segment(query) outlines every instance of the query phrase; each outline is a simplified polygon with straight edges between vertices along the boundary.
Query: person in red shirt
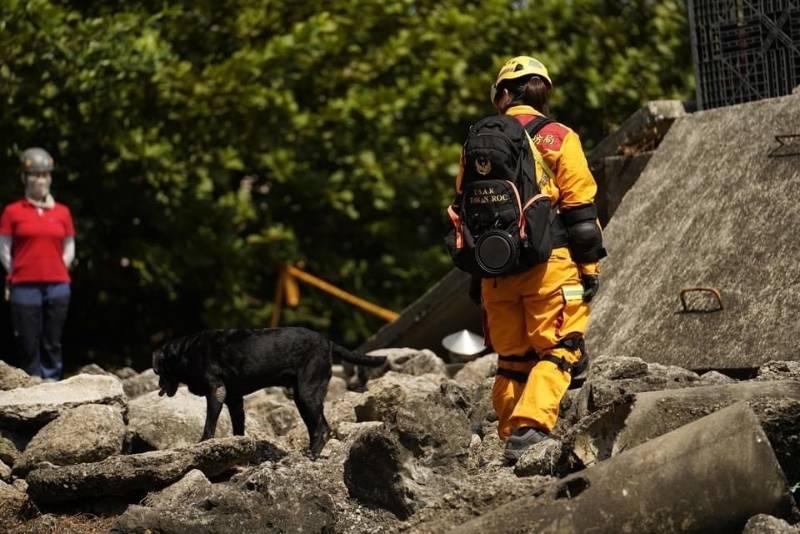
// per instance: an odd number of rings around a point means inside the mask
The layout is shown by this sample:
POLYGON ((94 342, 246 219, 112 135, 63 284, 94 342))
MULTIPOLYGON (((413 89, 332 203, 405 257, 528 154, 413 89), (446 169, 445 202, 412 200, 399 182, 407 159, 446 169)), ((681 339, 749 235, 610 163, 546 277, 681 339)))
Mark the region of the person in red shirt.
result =
POLYGON ((70 300, 70 277, 68 269, 75 255, 75 233, 71 213, 67 206, 55 202, 50 192, 53 158, 42 148, 28 148, 21 154, 22 180, 25 187, 25 197, 6 206, 0 217, 0 261, 6 270, 7 298, 10 302, 13 327, 18 347, 18 366, 31 375, 40 376, 44 379, 57 380, 61 378, 63 370, 61 338, 70 300))

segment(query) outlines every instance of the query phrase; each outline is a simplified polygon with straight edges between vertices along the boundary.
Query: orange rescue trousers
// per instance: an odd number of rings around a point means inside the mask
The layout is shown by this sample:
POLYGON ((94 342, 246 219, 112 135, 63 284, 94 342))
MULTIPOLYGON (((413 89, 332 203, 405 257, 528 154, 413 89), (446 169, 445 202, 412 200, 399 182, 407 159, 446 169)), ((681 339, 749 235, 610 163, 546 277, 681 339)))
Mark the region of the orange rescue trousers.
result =
POLYGON ((497 374, 493 388, 493 405, 498 417, 498 435, 505 440, 515 428, 530 426, 549 432, 555 427, 560 402, 571 382, 571 374, 551 361, 522 361, 524 355, 532 350, 541 355, 552 355, 574 365, 580 358, 580 351, 557 346, 566 337, 583 337, 588 323, 590 306, 582 300, 582 287, 578 267, 572 259, 567 248, 556 248, 548 261, 525 272, 510 276, 482 280, 482 295, 489 337, 494 350, 503 357, 518 356, 521 361, 498 360, 498 368, 528 375, 526 383, 497 374))

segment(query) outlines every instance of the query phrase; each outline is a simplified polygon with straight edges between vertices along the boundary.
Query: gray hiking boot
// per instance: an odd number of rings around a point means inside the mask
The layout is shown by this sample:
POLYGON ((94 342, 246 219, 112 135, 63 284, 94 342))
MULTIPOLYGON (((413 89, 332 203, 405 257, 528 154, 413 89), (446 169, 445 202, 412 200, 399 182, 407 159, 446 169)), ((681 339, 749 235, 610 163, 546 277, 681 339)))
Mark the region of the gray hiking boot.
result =
POLYGON ((522 427, 513 431, 511 436, 506 441, 504 452, 504 457, 508 462, 512 464, 516 463, 529 448, 538 443, 548 438, 548 434, 532 427, 522 427))

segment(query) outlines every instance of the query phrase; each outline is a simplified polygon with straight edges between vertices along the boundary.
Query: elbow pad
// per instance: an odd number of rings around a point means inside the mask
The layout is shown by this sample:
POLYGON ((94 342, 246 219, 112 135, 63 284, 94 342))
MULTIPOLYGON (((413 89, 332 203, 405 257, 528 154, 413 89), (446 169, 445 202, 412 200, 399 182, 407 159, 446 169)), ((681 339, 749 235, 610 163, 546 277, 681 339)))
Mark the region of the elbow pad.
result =
POLYGON ((568 233, 568 244, 573 260, 577 263, 593 263, 607 256, 607 252, 603 246, 601 230, 597 221, 597 211, 594 203, 563 212, 561 216, 568 233))

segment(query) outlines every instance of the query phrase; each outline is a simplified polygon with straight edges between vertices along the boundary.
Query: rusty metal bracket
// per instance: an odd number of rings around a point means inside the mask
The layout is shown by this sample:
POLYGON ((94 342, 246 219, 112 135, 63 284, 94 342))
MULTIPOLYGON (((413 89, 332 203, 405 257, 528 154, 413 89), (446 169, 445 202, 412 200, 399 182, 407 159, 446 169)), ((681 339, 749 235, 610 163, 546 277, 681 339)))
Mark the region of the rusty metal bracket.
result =
POLYGON ((770 158, 789 157, 794 156, 800 156, 800 134, 793 134, 791 135, 776 135, 775 139, 779 144, 779 146, 774 148, 768 153, 767 157, 770 158))
POLYGON ((684 312, 701 311, 708 312, 715 311, 719 311, 723 309, 723 306, 720 292, 718 289, 710 287, 688 287, 690 288, 685 288, 680 291, 680 298, 684 312), (685 296, 691 292, 705 292, 710 293, 715 296, 718 304, 718 308, 711 310, 690 310, 688 307, 685 296))

